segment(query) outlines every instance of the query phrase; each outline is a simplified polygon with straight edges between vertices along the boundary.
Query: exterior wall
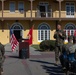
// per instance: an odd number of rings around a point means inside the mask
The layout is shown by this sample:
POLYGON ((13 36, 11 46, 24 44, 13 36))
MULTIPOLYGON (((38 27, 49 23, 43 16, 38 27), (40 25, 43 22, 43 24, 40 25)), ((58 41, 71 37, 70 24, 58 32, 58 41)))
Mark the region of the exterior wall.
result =
POLYGON ((50 27, 50 40, 54 39, 53 38, 53 35, 55 30, 55 26, 56 22, 54 21, 34 21, 34 26, 35 24, 33 32, 33 44, 38 44, 39 43, 38 40, 38 26, 42 23, 47 23, 50 27))
MULTIPOLYGON (((37 20, 39 21, 33 21, 34 26, 33 33, 33 44, 39 44, 38 39, 38 26, 42 23, 47 23, 50 27, 50 40, 54 40, 53 36, 55 31, 56 25, 56 21, 41 21, 37 20)), ((11 28, 12 24, 16 23, 14 22, 16 21, 12 21, 8 20, 10 21, 4 21, 4 32, 2 32, 2 28, 0 24, 0 42, 3 42, 1 43, 6 44, 10 42, 10 31, 7 25, 7 22, 10 26, 11 28)), ((19 21, 19 22, 23 27, 24 28, 23 33, 23 38, 26 38, 29 31, 32 26, 31 26, 29 21, 19 21)), ((76 22, 74 21, 61 21, 62 29, 63 30, 64 29, 66 24, 68 23, 72 23, 76 25, 76 22)))
POLYGON ((7 1, 5 1, 4 4, 4 11, 3 16, 5 17, 31 17, 30 12, 30 7, 31 9, 30 4, 30 2, 26 0, 26 2, 23 0, 24 4, 24 12, 22 13, 21 14, 18 10, 18 2, 20 1, 17 0, 12 2, 15 2, 16 8, 15 6, 16 9, 14 13, 11 13, 9 9, 9 3, 12 1, 9 0, 7 1), (9 15, 10 16, 8 16, 8 15, 9 15))
MULTIPOLYGON (((26 1, 25 3, 25 0, 23 0, 24 4, 24 12, 22 13, 21 14, 18 10, 18 3, 19 1, 18 0, 14 1, 16 6, 16 9, 14 13, 11 13, 9 9, 9 4, 12 0, 11 1, 9 0, 8 1, 4 1, 4 8, 3 17, 27 17, 31 17, 31 2, 27 0, 26 1), (9 15, 10 16, 8 16, 8 15, 9 15)), ((43 1, 45 0, 38 1, 40 0, 37 0, 33 2, 33 6, 32 17, 36 17, 37 12, 37 8, 39 4, 39 2, 48 2, 52 9, 52 17, 54 18, 58 18, 59 16, 59 3, 56 3, 52 1, 54 0, 43 1)), ((2 16, 2 12, 0 12, 0 18, 2 16)), ((1 7, 0 7, 1 10, 3 8, 1 7)), ((1 5, 1 1, 0 3, 1 5)))

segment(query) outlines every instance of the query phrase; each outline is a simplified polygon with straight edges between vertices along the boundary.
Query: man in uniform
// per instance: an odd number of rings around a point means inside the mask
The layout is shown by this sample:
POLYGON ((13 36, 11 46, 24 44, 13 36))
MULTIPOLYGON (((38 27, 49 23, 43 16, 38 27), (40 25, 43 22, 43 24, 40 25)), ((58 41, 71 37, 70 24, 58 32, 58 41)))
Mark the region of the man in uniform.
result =
POLYGON ((5 59, 5 56, 4 55, 5 51, 4 47, 1 43, 0 41, 0 75, 3 73, 3 63, 5 59))
POLYGON ((73 45, 73 41, 72 43, 73 38, 74 37, 70 36, 68 38, 68 43, 63 45, 62 48, 62 54, 60 56, 60 61, 63 69, 67 69, 66 68, 68 69, 69 67, 67 56, 69 53, 69 47, 72 47, 73 45))
POLYGON ((58 23, 57 28, 54 34, 54 38, 56 39, 55 46, 56 47, 55 52, 55 58, 56 64, 58 64, 59 56, 59 52, 62 53, 62 46, 64 42, 65 36, 66 38, 65 32, 61 30, 61 25, 59 24, 58 23))

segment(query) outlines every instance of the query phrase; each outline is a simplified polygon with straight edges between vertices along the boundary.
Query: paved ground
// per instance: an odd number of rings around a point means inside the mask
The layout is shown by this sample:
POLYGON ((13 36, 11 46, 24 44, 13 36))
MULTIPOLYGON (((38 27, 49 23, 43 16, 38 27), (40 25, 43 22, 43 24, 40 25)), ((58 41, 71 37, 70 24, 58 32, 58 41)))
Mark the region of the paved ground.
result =
POLYGON ((10 49, 10 45, 6 45, 8 46, 4 48, 6 48, 5 56, 6 54, 6 60, 5 60, 3 68, 4 68, 4 74, 2 75, 64 75, 60 66, 56 66, 55 63, 54 56, 54 52, 43 52, 35 51, 35 49, 31 47, 30 48, 30 58, 28 59, 19 59, 18 56, 19 56, 17 51, 13 52, 10 52, 12 51, 8 49, 10 49))

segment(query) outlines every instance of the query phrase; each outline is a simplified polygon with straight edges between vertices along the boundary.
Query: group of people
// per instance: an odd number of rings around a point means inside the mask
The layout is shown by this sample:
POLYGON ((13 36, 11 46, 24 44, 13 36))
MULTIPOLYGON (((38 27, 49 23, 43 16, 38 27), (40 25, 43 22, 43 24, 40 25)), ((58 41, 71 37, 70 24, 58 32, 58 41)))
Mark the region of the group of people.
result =
MULTIPOLYGON (((64 67, 65 69, 66 64, 66 60, 63 59, 63 55, 73 53, 76 55, 76 36, 68 36, 68 43, 66 44, 64 44, 64 40, 66 39, 66 35, 64 31, 61 29, 61 25, 59 24, 58 23, 56 30, 54 34, 54 38, 56 39, 55 46, 56 47, 55 50, 55 57, 56 65, 58 65, 60 59, 60 61, 63 69, 64 67)), ((65 57, 66 59, 66 56, 65 57)), ((76 59, 76 56, 75 57, 76 59)))

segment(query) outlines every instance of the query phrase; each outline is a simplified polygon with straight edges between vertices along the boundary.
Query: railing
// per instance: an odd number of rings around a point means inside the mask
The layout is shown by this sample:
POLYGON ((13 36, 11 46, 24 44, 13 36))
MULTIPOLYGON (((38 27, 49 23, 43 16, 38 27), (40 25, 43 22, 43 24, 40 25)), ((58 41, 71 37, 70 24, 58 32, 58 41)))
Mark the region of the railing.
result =
MULTIPOLYGON (((58 11, 52 12, 53 11, 49 12, 41 12, 37 10, 33 11, 32 12, 32 17, 35 18, 44 18, 42 17, 49 18, 59 18, 59 12, 58 11)), ((31 11, 27 11, 21 12, 17 11, 13 12, 8 11, 4 11, 3 13, 3 17, 17 17, 30 18, 31 16, 31 11)), ((70 13, 72 14, 68 13, 67 14, 69 15, 66 15, 66 11, 61 11, 61 18, 76 18, 76 12, 74 13, 70 13)), ((2 17, 2 12, 0 12, 0 17, 2 17)))
POLYGON ((76 18, 76 12, 72 13, 68 12, 66 14, 66 10, 65 12, 61 12, 61 18, 76 18))
POLYGON ((52 18, 52 12, 36 12, 36 17, 44 17, 48 18, 48 17, 52 18))

